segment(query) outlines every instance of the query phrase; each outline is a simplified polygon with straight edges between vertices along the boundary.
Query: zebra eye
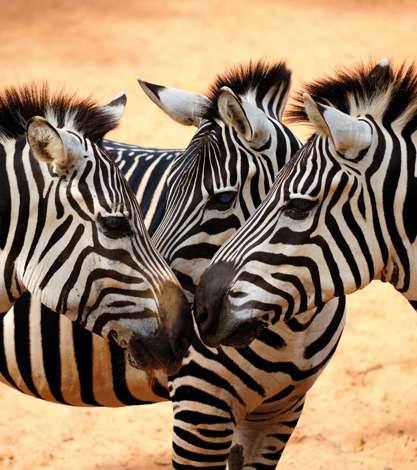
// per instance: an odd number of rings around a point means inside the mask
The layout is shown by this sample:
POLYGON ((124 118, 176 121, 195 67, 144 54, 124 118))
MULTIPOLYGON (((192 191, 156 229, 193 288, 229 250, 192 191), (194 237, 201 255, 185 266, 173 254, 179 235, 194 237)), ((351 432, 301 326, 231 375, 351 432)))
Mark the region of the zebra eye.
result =
POLYGON ((99 215, 98 220, 102 232, 107 236, 114 239, 130 236, 132 232, 131 226, 129 220, 126 216, 122 215, 103 216, 99 215))
POLYGON ((211 195, 211 196, 206 205, 207 209, 223 211, 229 209, 235 201, 237 192, 235 191, 224 191, 211 195))
POLYGON ((302 220, 306 218, 309 214, 312 209, 316 206, 317 202, 316 200, 312 200, 303 198, 295 198, 289 200, 286 205, 284 209, 284 214, 294 220, 302 220))

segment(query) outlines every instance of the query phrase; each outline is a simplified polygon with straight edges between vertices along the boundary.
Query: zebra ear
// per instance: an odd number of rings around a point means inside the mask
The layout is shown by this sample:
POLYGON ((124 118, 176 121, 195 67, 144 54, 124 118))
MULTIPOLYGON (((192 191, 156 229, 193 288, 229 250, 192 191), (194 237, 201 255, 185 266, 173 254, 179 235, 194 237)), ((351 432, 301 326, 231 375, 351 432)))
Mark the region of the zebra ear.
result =
POLYGON ((205 96, 200 94, 179 89, 166 87, 154 84, 138 79, 138 82, 145 94, 161 109, 174 120, 179 123, 185 125, 190 125, 199 126, 202 117, 204 117, 210 107, 211 101, 205 96))
POLYGON ((107 104, 102 107, 103 110, 114 119, 115 127, 120 121, 125 109, 127 101, 127 97, 124 92, 120 92, 107 104))
POLYGON ((348 158, 352 155, 357 155, 358 152, 369 147, 372 140, 372 132, 371 128, 367 123, 338 110, 332 107, 316 103, 308 93, 304 93, 304 104, 306 113, 310 121, 318 130, 331 137, 335 150, 344 154, 348 158))
POLYGON ((34 157, 40 161, 53 165, 59 176, 64 175, 73 165, 75 160, 82 152, 82 148, 80 142, 73 136, 67 132, 56 128, 44 118, 39 116, 35 116, 30 119, 27 125, 26 133, 28 142, 34 157))
POLYGON ((265 113, 257 107, 235 95, 233 91, 227 87, 222 87, 221 92, 218 98, 218 107, 219 113, 223 121, 231 126, 242 136, 249 142, 256 145, 263 145, 270 138, 271 132, 271 124, 265 113))

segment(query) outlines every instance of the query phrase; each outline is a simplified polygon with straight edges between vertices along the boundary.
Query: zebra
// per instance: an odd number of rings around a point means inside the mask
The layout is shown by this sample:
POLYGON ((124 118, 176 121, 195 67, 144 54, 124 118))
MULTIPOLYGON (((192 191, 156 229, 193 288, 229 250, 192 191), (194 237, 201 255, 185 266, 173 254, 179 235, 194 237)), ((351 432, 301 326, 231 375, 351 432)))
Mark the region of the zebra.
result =
MULTIPOLYGON (((281 120, 290 84, 290 73, 283 63, 268 65, 255 63, 218 76, 206 97, 143 82, 142 86, 154 102, 171 117, 183 124, 193 123, 199 128, 185 151, 146 149, 105 141, 106 147, 114 154, 119 166, 137 191, 146 222, 157 248, 169 262, 191 300, 201 272, 219 246, 239 228, 266 195, 280 169, 299 149, 299 141, 281 120), (207 116, 194 116, 194 110, 206 108, 207 116)), ((53 322, 54 315, 34 305, 23 305, 22 310, 31 309, 29 331, 32 351, 21 351, 26 343, 13 335, 13 322, 24 315, 9 316, 3 324, 3 352, 6 348, 12 353, 0 355, 0 373, 13 379, 3 381, 27 393, 46 399, 76 405, 117 406, 141 404, 171 399, 175 408, 173 467, 178 468, 225 468, 233 440, 234 420, 245 421, 246 428, 252 425, 259 427, 252 412, 267 396, 264 384, 258 384, 258 370, 246 371, 247 362, 238 348, 227 347, 218 351, 205 347, 196 336, 179 373, 171 377, 159 372, 152 374, 133 369, 126 363, 121 350, 61 319, 53 322), (45 351, 39 341, 48 334, 58 336, 60 331, 61 342, 54 351, 45 351), (242 387, 257 397, 243 397, 234 387, 233 382, 243 383, 242 387), (60 358, 54 364, 50 357, 60 358), (31 366, 36 361, 36 374, 31 366)), ((264 345, 271 341, 279 341, 279 335, 265 332, 264 345)), ((231 466, 239 459, 239 446, 231 453, 231 466)), ((273 380, 280 382, 282 374, 278 367, 273 380)))
POLYGON ((189 308, 178 282, 167 264, 152 246, 142 221, 137 201, 117 167, 103 150, 100 143, 103 135, 118 125, 127 99, 123 93, 105 106, 71 96, 50 93, 47 86, 39 87, 33 86, 5 88, 0 95, 0 175, 2 195, 0 208, 2 224, 0 235, 1 263, 0 307, 1 317, 26 293, 30 293, 46 307, 75 321, 88 330, 108 339, 112 339, 129 352, 129 360, 137 367, 149 368, 166 365, 168 370, 177 367, 185 353, 189 327, 189 308))
POLYGON ((235 328, 287 325, 298 322, 304 310, 321 309, 338 298, 362 288, 374 280, 389 282, 416 307, 417 291, 415 262, 417 229, 413 204, 416 188, 417 73, 414 65, 403 64, 396 68, 384 59, 379 62, 340 70, 336 75, 308 84, 298 96, 289 116, 294 121, 311 123, 314 133, 294 158, 284 167, 267 198, 248 222, 215 256, 196 293, 196 317, 202 337, 212 344, 227 343, 235 328))
POLYGON ((134 192, 139 203, 143 215, 143 219, 149 233, 152 235, 160 223, 164 213, 166 190, 166 179, 170 172, 173 162, 180 159, 184 150, 178 149, 151 148, 104 139, 103 142, 104 147, 115 163, 119 168, 127 180, 130 187, 134 192))

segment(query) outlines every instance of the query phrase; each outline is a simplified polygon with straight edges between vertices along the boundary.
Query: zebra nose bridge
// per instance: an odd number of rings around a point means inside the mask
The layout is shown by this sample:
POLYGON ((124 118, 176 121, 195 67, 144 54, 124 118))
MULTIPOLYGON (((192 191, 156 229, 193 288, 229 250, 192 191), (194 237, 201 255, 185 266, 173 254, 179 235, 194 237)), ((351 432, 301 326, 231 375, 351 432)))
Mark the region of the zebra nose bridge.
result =
POLYGON ((213 265, 204 273, 199 284, 196 291, 195 302, 195 318, 201 335, 204 337, 215 333, 222 320, 221 316, 225 311, 226 295, 229 289, 235 273, 232 263, 221 262, 213 265))

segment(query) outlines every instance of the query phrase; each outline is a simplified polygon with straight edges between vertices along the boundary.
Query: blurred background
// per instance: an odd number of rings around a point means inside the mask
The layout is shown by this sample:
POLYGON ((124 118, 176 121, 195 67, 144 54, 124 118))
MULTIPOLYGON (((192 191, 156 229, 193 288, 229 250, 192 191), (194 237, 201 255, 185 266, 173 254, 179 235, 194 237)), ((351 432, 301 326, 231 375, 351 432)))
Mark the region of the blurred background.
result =
MULTIPOLYGON (((387 57, 395 63, 417 60, 417 1, 356 0, 288 1, 152 0, 99 0, 87 2, 55 0, 1 0, 0 39, 0 86, 43 81, 83 96, 90 95, 105 103, 121 89, 128 93, 128 107, 120 127, 112 134, 112 138, 145 146, 184 147, 195 131, 172 122, 142 94, 134 78, 140 76, 151 82, 204 92, 219 72, 232 65, 252 59, 286 60, 294 75, 294 89, 303 82, 330 73, 338 66, 387 57)), ((371 469, 390 470, 417 469, 417 316, 405 300, 391 288, 380 283, 376 283, 349 298, 348 324, 336 355, 309 395, 303 417, 282 458, 280 469, 371 469)), ((47 469, 62 470, 121 470, 170 468, 171 404, 119 409, 78 409, 40 402, 0 385, 0 469, 27 470, 47 469)), ((304 129, 294 128, 300 137, 305 136, 304 129)))

